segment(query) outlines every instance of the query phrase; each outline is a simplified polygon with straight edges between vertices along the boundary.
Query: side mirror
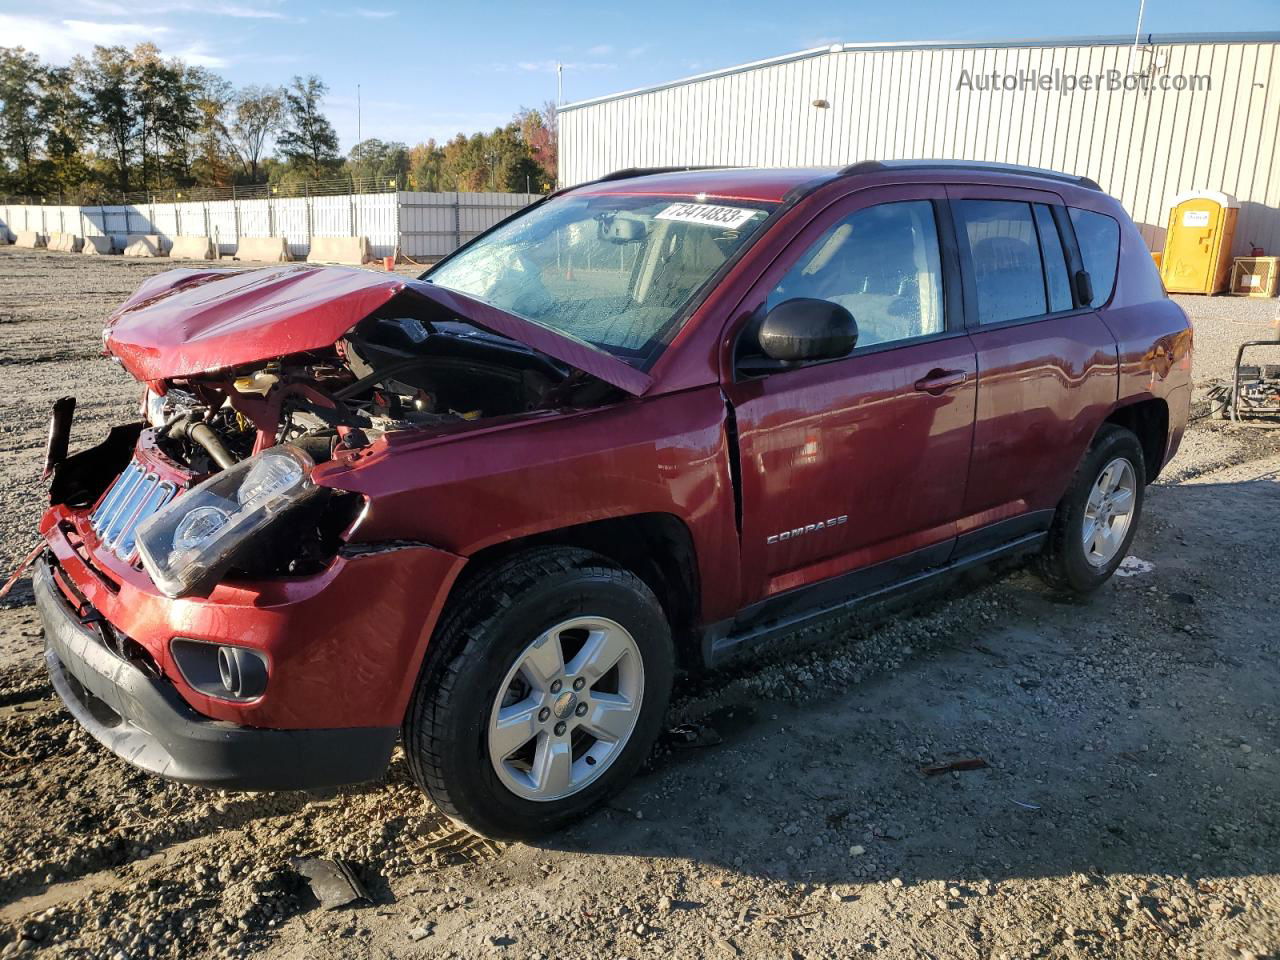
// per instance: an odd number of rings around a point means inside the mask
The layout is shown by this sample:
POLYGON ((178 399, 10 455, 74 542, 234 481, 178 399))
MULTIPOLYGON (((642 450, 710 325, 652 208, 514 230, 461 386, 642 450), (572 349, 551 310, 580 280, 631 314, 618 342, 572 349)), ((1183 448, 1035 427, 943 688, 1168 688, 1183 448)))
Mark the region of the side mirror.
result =
POLYGON ((794 298, 777 305, 767 313, 760 327, 758 337, 761 351, 772 360, 789 363, 840 358, 850 353, 856 344, 858 329, 853 316, 845 307, 831 301, 811 298, 794 298))
POLYGON ((1094 296, 1090 275, 1087 271, 1082 269, 1075 273, 1075 283, 1077 299, 1082 306, 1088 306, 1092 305, 1094 296))

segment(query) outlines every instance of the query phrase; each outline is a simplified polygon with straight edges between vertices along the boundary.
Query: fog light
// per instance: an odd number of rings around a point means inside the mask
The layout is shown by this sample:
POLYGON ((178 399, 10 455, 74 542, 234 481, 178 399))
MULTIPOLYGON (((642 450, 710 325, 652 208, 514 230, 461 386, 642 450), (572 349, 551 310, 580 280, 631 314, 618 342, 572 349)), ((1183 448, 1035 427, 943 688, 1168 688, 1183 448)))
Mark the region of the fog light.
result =
POLYGON ((171 644, 173 656, 187 683, 194 689, 209 696, 227 700, 251 700, 262 696, 266 689, 268 678, 267 662, 264 655, 248 648, 210 643, 183 638, 174 638, 171 644))

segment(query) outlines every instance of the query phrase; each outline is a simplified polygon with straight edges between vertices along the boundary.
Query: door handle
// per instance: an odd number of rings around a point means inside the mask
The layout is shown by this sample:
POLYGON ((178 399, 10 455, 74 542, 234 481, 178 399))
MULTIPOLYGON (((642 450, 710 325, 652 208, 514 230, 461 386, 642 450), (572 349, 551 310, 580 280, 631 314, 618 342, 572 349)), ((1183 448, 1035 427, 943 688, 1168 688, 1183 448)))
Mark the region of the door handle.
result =
POLYGON ((950 370, 934 369, 914 383, 914 389, 919 392, 925 392, 935 396, 939 395, 948 390, 964 384, 968 378, 967 372, 963 370, 950 370))

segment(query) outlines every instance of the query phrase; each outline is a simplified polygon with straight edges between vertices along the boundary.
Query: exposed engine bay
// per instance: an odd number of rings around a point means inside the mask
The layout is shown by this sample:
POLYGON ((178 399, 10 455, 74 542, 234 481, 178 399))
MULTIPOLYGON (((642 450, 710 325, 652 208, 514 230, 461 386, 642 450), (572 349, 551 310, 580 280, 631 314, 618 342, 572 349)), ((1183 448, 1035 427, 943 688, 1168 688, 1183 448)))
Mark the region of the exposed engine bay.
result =
POLYGON ((285 442, 300 447, 317 463, 328 460, 336 446, 363 447, 385 432, 416 429, 451 430, 482 420, 554 408, 600 403, 617 392, 611 387, 520 343, 455 319, 433 323, 404 311, 395 299, 385 309, 368 317, 330 349, 282 358, 244 368, 169 381, 163 394, 149 389, 144 400, 146 421, 155 429, 156 445, 164 454, 196 475, 210 475, 266 448, 285 442))
POLYGON ((88 533, 118 560, 146 573, 171 598, 210 589, 222 576, 253 579, 315 574, 337 555, 366 503, 364 496, 310 482, 310 471, 342 451, 354 452, 396 432, 442 433, 469 430, 499 418, 535 416, 609 402, 623 395, 619 388, 524 343, 458 318, 458 313, 417 295, 394 295, 328 345, 235 366, 149 381, 142 402, 142 422, 114 428, 104 443, 70 457, 66 453, 73 397, 54 416, 50 438, 50 501, 93 510, 85 518, 88 533))

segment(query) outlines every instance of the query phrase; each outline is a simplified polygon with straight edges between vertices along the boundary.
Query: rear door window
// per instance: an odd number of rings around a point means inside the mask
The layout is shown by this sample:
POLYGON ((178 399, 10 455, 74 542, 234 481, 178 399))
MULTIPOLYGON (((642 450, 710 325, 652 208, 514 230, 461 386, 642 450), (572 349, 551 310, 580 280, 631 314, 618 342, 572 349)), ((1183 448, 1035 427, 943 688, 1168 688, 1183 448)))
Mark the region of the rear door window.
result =
POLYGON ((1037 203, 1033 207, 1038 230, 1045 273, 1045 282, 1051 312, 1067 311, 1074 308, 1064 247, 1051 210, 1047 205, 1037 203))
POLYGON ((1072 207, 1069 212, 1085 270, 1089 273, 1093 292, 1092 306, 1101 306, 1109 300, 1114 287, 1118 263, 1119 243, 1119 223, 1107 215, 1072 207))
POLYGON ((1041 259, 1039 240, 1030 203, 1017 201, 975 200, 959 200, 952 203, 962 253, 976 293, 978 320, 981 324, 992 324, 1042 315, 1048 312, 1044 274, 1041 259))

